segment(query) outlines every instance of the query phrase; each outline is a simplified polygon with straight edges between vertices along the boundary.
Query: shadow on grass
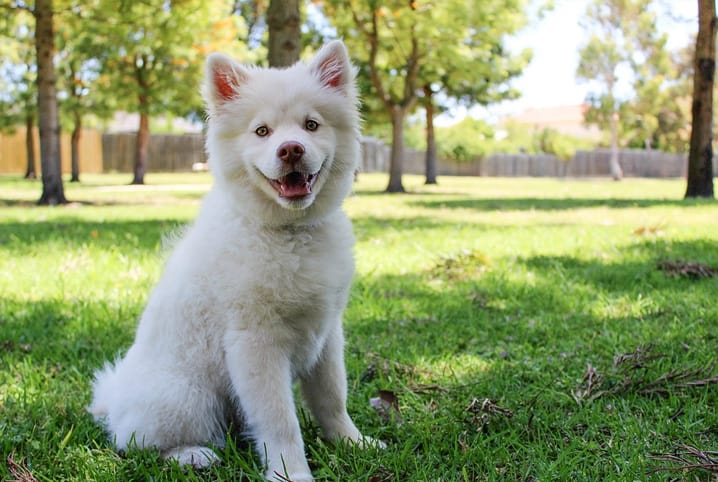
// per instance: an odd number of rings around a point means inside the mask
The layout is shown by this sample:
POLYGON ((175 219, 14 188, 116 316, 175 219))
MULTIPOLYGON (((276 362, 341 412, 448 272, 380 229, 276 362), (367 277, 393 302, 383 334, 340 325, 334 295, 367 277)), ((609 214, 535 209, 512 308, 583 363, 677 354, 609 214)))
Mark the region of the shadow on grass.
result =
MULTIPOLYGON (((84 244, 105 248, 122 246, 128 244, 144 250, 155 250, 164 237, 179 231, 189 223, 184 219, 173 219, 126 221, 89 221, 68 217, 40 222, 0 222, 0 247, 11 250, 23 251, 43 243, 57 243, 71 248, 84 244)), ((355 235, 359 240, 370 239, 391 230, 404 233, 411 232, 421 233, 422 237, 431 235, 431 230, 444 230, 448 227, 457 225, 456 221, 443 221, 439 218, 425 216, 419 217, 388 219, 362 216, 353 219, 353 223, 355 235)), ((499 230, 507 227, 486 225, 486 229, 499 230)), ((472 224, 472 229, 480 229, 476 224, 472 224)))
MULTIPOLYGON (((634 419, 661 433, 654 422, 679 417, 684 403, 676 398, 643 401, 635 409, 634 394, 621 395, 610 410, 602 404, 579 407, 571 397, 589 362, 600 367, 609 366, 613 356, 653 342, 677 348, 684 358, 714 356, 717 343, 714 327, 718 314, 714 299, 718 281, 711 279, 696 282, 665 277, 654 264, 665 255, 715 262, 715 242, 704 240, 659 243, 648 241, 630 245, 616 263, 561 256, 529 256, 510 262, 533 273, 532 279, 507 275, 500 266, 459 279, 449 279, 433 270, 405 275, 362 276, 356 280, 347 314, 347 346, 352 412, 373 435, 378 418, 366 402, 379 387, 399 392, 405 425, 384 427, 382 434, 395 442, 388 455, 379 455, 381 463, 392 462, 392 455, 416 442, 424 467, 434 465, 433 474, 459 474, 467 466, 481 467, 476 473, 495 473, 496 459, 511 468, 516 453, 525 465, 536 464, 534 451, 545 450, 550 461, 564 452, 583 454, 581 447, 590 441, 601 448, 585 463, 606 468, 595 480, 617 479, 609 460, 626 456, 614 446, 627 445, 643 452, 664 448, 655 434, 640 444, 613 444, 614 439, 634 439, 630 426, 634 419), (493 420, 481 429, 467 407, 472 399, 490 398, 513 412, 514 418, 493 420), (361 377, 374 361, 371 353, 396 365, 368 380, 361 377), (603 305, 640 303, 647 300, 644 308, 628 313, 603 311, 603 305), (422 383, 449 389, 409 393, 422 383), (605 412, 597 419, 602 426, 592 432, 594 412, 605 412), (465 441, 470 450, 453 450, 458 440, 465 441), (505 455, 506 440, 515 444, 505 455)), ((0 360, 14 391, 6 392, 0 424, 7 428, 0 444, 6 453, 15 448, 30 459, 42 460, 48 450, 87 453, 87 446, 108 449, 103 432, 84 414, 92 371, 130 344, 141 305, 120 299, 111 303, 70 300, 8 300, 0 298, 0 360), (32 445, 41 436, 39 448, 32 445)), ((166 463, 156 467, 156 454, 149 452, 103 462, 128 480, 167 470, 166 463), (151 468, 140 472, 133 467, 144 464, 151 468)), ((149 230, 154 241, 163 223, 117 223, 116 230, 149 230)), ((63 458, 61 470, 48 470, 47 480, 78 469, 63 458)), ((97 225, 90 222, 64 239, 79 241, 97 225)), ((698 429, 709 428, 712 418, 701 422, 701 412, 684 420, 698 429)), ((401 480, 428 480, 412 476, 412 464, 399 466, 407 473, 401 480)), ((702 406, 699 393, 685 406, 702 406)), ((92 464, 101 454, 95 448, 87 463, 92 464)), ((563 462, 575 468, 577 461, 563 462)))
POLYGON ((86 221, 69 218, 57 219, 51 221, 22 223, 16 222, 0 223, 0 245, 3 249, 20 252, 34 249, 39 243, 56 243, 71 249, 83 245, 92 245, 104 249, 130 246, 136 249, 155 251, 161 243, 164 236, 170 235, 186 224, 183 220, 167 219, 163 220, 123 221, 102 222, 98 221, 86 221))
MULTIPOLYGON (((445 221, 438 217, 422 216, 395 218, 384 218, 369 216, 357 216, 352 218, 352 222, 355 236, 359 240, 364 240, 374 238, 382 235, 389 231, 401 232, 403 236, 411 233, 415 233, 423 238, 429 237, 432 235, 431 231, 436 230, 444 231, 452 227, 456 227, 460 225, 456 220, 445 221)), ((510 228, 509 226, 483 225, 484 224, 471 223, 471 230, 487 230, 491 229, 496 231, 510 228)))
POLYGON ((411 199, 412 197, 419 196, 433 197, 437 196, 466 197, 466 193, 448 190, 444 191, 436 189, 429 191, 414 191, 410 189, 404 192, 398 193, 387 192, 386 190, 380 189, 359 189, 352 191, 352 195, 360 197, 385 196, 389 198, 397 198, 402 199, 405 197, 411 199))
MULTIPOLYGON (((496 361, 553 358, 590 349, 609 358, 621 350, 630 351, 638 345, 659 342, 689 345, 718 342, 712 320, 718 319, 718 308, 712 300, 718 289, 718 278, 694 280, 667 276, 657 268, 658 262, 665 259, 688 259, 717 265, 718 257, 713 240, 703 239, 692 241, 668 242, 647 241, 626 247, 624 260, 610 263, 564 256, 536 256, 517 258, 514 266, 466 273, 459 279, 452 279, 433 269, 423 273, 400 275, 365 276, 358 279, 350 302, 348 332, 361 347, 360 352, 378 352, 384 357, 401 360, 409 364, 465 355, 496 361), (501 269, 516 269, 522 266, 527 278, 512 277, 501 269)), ((573 368, 579 372, 585 369, 585 352, 581 362, 573 368)))
POLYGON ((0 207, 19 208, 29 208, 38 206, 37 201, 28 200, 20 199, 4 199, 0 198, 0 207))
MULTIPOLYGON (((708 296, 705 290, 718 288, 716 279, 696 281, 666 277, 657 267, 659 261, 680 259, 718 265, 718 253, 712 239, 689 241, 650 240, 626 246, 618 262, 607 263, 600 260, 563 256, 542 256, 519 257, 504 265, 460 279, 451 279, 431 271, 404 275, 366 276, 356 279, 348 314, 348 328, 356 332, 366 351, 393 352, 410 360, 440 358, 459 353, 468 353, 478 356, 502 354, 506 345, 519 345, 524 357, 531 357, 534 352, 560 346, 559 351, 594 337, 598 326, 610 325, 612 330, 622 331, 620 339, 649 342, 662 334, 660 328, 648 329, 642 323, 655 318, 656 327, 682 318, 693 319, 716 311, 706 306, 708 296), (635 319, 626 321, 623 328, 596 315, 600 303, 626 304, 623 310, 634 314, 635 319), (509 276, 500 270, 517 268, 530 272, 532 279, 523 279, 509 276), (644 303, 647 308, 630 310, 631 303, 644 303)), ((133 249, 156 251, 164 236, 178 229, 180 222, 174 220, 128 221, 104 223, 68 219, 39 223, 0 223, 0 245, 5 251, 23 253, 36 249, 38 243, 54 243, 70 248, 85 244, 104 249, 133 249)), ((429 237, 432 231, 457 224, 429 217, 386 219, 362 217, 354 221, 358 239, 372 238, 392 229, 429 237)), ((62 323, 53 320, 53 305, 10 306, 6 304, 3 317, 34 310, 22 324, 32 331, 32 323, 45 323, 42 333, 51 333, 49 341, 62 337, 62 323)))
POLYGON ((461 199, 436 201, 415 201, 409 203, 418 207, 440 209, 471 209, 481 211, 497 211, 506 210, 517 211, 540 210, 567 210, 585 208, 605 207, 618 209, 627 208, 642 208, 658 206, 670 206, 683 207, 707 205, 716 205, 714 200, 641 199, 569 198, 503 198, 481 199, 467 199, 463 195, 461 199))

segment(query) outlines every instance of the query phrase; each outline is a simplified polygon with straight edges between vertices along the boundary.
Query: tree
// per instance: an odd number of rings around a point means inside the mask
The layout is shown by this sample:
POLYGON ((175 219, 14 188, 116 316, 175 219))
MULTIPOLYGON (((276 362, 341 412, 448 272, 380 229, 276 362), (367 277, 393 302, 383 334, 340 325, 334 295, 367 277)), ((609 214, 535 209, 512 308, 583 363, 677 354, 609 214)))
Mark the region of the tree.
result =
POLYGON ((53 0, 36 0, 33 8, 25 2, 3 2, 0 7, 15 14, 25 10, 33 15, 35 27, 34 37, 36 64, 37 104, 39 123, 41 165, 43 190, 38 205, 54 205, 67 203, 62 180, 61 161, 59 112, 57 99, 56 78, 54 65, 55 47, 53 0))
POLYGON ((617 96, 618 74, 619 66, 629 61, 632 48, 625 29, 627 22, 633 22, 645 11, 650 0, 594 0, 587 9, 586 18, 587 27, 592 32, 587 44, 580 49, 580 59, 576 74, 580 79, 596 82, 599 92, 590 93, 588 100, 590 105, 585 117, 587 124, 597 124, 600 129, 609 129, 611 149, 610 169, 613 180, 620 180, 623 176, 618 156, 620 111, 622 103, 617 96))
POLYGON ((435 140, 434 118, 435 112, 445 110, 447 106, 459 104, 467 105, 485 105, 518 97, 519 93, 508 86, 508 81, 522 73, 530 58, 530 50, 515 56, 509 54, 503 44, 506 36, 515 32, 526 20, 524 0, 469 2, 458 0, 442 1, 442 7, 434 16, 434 36, 441 39, 428 52, 419 72, 420 82, 423 86, 423 96, 421 102, 425 110, 426 124, 426 184, 436 184, 436 158, 437 148, 435 140), (501 22, 491 21, 495 15, 500 15, 501 22))
POLYGON ((712 120, 714 79, 715 71, 716 13, 715 0, 698 0, 699 28, 696 43, 694 61, 694 80, 692 110, 692 125, 688 163, 687 187, 685 197, 714 197, 713 179, 712 120))
POLYGON ((84 28, 87 20, 74 15, 65 17, 58 27, 57 37, 59 52, 57 63, 62 97, 60 102, 62 117, 68 119, 71 124, 71 182, 79 182, 80 169, 79 167, 80 143, 85 115, 91 115, 96 118, 107 118, 111 116, 115 103, 112 97, 101 98, 98 83, 101 67, 97 57, 101 56, 103 46, 97 44, 93 35, 84 28))
POLYGON ((90 14, 93 31, 97 42, 104 42, 105 51, 100 58, 103 66, 102 74, 112 95, 121 100, 120 107, 139 114, 133 184, 143 184, 148 164, 150 117, 161 113, 182 116, 200 109, 201 103, 198 90, 204 60, 200 56, 213 34, 237 37, 237 31, 231 29, 232 25, 223 24, 224 30, 213 31, 214 24, 210 17, 212 11, 221 10, 217 2, 201 0, 188 0, 180 2, 169 2, 162 0, 150 0, 139 2, 116 2, 109 0, 98 0, 90 14))
POLYGON ((426 131, 425 171, 425 185, 437 184, 437 149, 434 125, 434 105, 434 92, 431 83, 427 82, 423 87, 426 131))
POLYGON ((658 31, 658 21, 661 4, 654 1, 642 6, 643 10, 638 17, 624 23, 624 35, 630 38, 632 46, 628 60, 633 78, 632 84, 634 97, 626 102, 624 110, 621 114, 622 128, 628 145, 637 148, 669 150, 680 150, 680 133, 684 124, 689 123, 682 104, 686 97, 681 94, 684 67, 680 64, 680 57, 667 49, 668 33, 658 31))
POLYGON ((418 2, 394 0, 380 4, 374 0, 352 0, 347 2, 335 1, 327 2, 331 17, 340 33, 350 45, 350 50, 362 60, 364 73, 370 81, 375 94, 391 119, 392 135, 390 162, 390 177, 386 192, 405 192, 402 182, 403 140, 404 117, 415 108, 418 98, 418 77, 420 65, 435 38, 427 32, 425 27, 431 23, 431 8, 426 5, 419 7, 418 2))
POLYGON ((587 10, 585 25, 592 35, 580 51, 580 61, 576 76, 591 83, 592 90, 587 99, 590 105, 585 115, 585 121, 611 133, 611 171, 614 178, 621 178, 618 150, 619 144, 648 149, 681 150, 684 126, 687 122, 684 112, 682 88, 685 69, 678 58, 666 49, 668 35, 658 30, 658 20, 661 4, 653 0, 594 0, 587 10))
POLYGON ((419 10, 415 2, 403 2, 394 0, 385 6, 377 7, 373 1, 363 2, 348 2, 352 19, 361 36, 369 43, 366 62, 372 87, 391 119, 392 133, 389 180, 386 192, 405 192, 402 181, 404 151, 403 146, 403 136, 404 120, 407 114, 413 110, 418 98, 418 76, 421 60, 428 50, 427 37, 422 35, 420 17, 427 16, 427 9, 419 10))
MULTIPOLYGON (((387 2, 372 0, 358 0, 344 1, 333 0, 326 2, 332 21, 360 62, 360 78, 365 77, 371 86, 373 97, 379 100, 381 107, 392 126, 391 152, 388 192, 403 192, 402 171, 404 119, 422 100, 427 114, 428 181, 433 182, 435 177, 435 146, 433 140, 433 119, 437 98, 466 98, 468 103, 479 102, 483 93, 490 91, 497 78, 505 78, 504 73, 486 76, 488 72, 500 71, 502 67, 495 60, 501 56, 501 38, 504 33, 514 31, 516 17, 521 17, 522 0, 503 1, 495 0, 479 2, 467 0, 448 0, 440 2, 395 0, 387 2), (481 65, 488 60, 489 66, 481 65)), ((373 99, 369 99, 368 105, 373 105, 373 99)))
POLYGON ((37 70, 39 127, 42 179, 43 189, 38 204, 43 205, 54 205, 67 203, 62 180, 60 139, 60 127, 56 85, 56 77, 54 65, 55 46, 54 27, 53 20, 54 16, 52 0, 36 0, 33 12, 36 21, 35 40, 37 59, 37 70))
POLYGON ((270 67, 289 67, 298 61, 301 51, 301 33, 300 28, 301 20, 299 4, 299 0, 270 0, 266 15, 269 34, 269 47, 268 58, 270 67))
POLYGON ((5 38, 0 46, 0 54, 4 60, 0 65, 0 113, 0 130, 14 131, 15 127, 21 124, 25 126, 26 156, 26 164, 25 179, 33 179, 37 178, 34 132, 37 108, 36 57, 34 35, 34 19, 29 12, 19 9, 5 19, 2 33, 5 38))

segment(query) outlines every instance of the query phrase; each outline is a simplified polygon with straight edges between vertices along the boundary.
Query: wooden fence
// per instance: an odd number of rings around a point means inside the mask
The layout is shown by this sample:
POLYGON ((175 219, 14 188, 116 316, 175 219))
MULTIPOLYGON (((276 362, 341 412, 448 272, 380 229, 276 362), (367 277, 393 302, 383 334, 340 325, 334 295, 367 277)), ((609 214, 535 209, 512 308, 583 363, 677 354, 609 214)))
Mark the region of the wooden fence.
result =
MULTIPOLYGON (((446 160, 438 160, 438 175, 506 176, 551 177, 610 177, 609 161, 610 151, 604 148, 592 151, 578 151, 571 161, 562 161, 550 155, 540 154, 495 154, 468 163, 457 163, 446 160)), ((136 133, 101 134, 97 131, 87 130, 83 132, 79 165, 82 172, 132 172, 136 146, 136 133)), ((203 136, 199 134, 169 135, 153 135, 149 138, 148 171, 190 171, 195 163, 207 162, 203 136)), ((685 177, 687 156, 657 151, 632 150, 620 150, 620 161, 626 177, 685 177)), ((25 172, 25 151, 24 128, 18 128, 15 134, 0 136, 0 172, 25 172)), ((361 168, 362 172, 388 172, 389 162, 389 147, 371 137, 362 140, 362 155, 361 168)), ((403 172, 413 174, 423 174, 425 170, 424 152, 405 149, 403 172)), ((69 171, 69 135, 63 134, 62 140, 63 172, 69 171)), ((714 162, 714 175, 718 176, 718 162, 714 162)))
MULTIPOLYGON (((439 160, 437 166, 438 175, 448 175, 524 177, 610 177, 610 149, 597 149, 592 151, 577 151, 573 159, 566 161, 560 160, 554 156, 545 154, 494 154, 471 162, 459 163, 446 160, 439 160)), ((687 155, 654 151, 624 149, 619 151, 619 160, 626 177, 651 177, 668 178, 685 177, 687 165, 687 155)), ((425 153, 405 148, 403 167, 403 173, 425 174, 425 153)), ((388 172, 389 155, 386 147, 385 152, 377 156, 382 162, 373 162, 366 171, 379 171, 388 172)), ((713 161, 714 176, 718 176, 718 162, 713 161)))
MULTIPOLYGON (((152 135, 150 137, 148 149, 148 172, 170 172, 191 171, 194 163, 206 162, 206 154, 204 148, 204 137, 200 134, 166 135, 152 135)), ((132 172, 134 164, 135 154, 137 142, 135 133, 102 134, 102 150, 105 172, 132 172)))
MULTIPOLYGON (((27 165, 26 132, 25 127, 17 127, 13 133, 0 134, 0 173, 25 173, 27 165)), ((79 167, 81 173, 103 173, 102 140, 102 136, 98 130, 84 129, 81 135, 79 149, 79 167)), ((71 168, 71 137, 69 133, 61 133, 61 159, 63 173, 69 173, 71 168)), ((35 128, 33 134, 36 157, 35 171, 39 176, 41 171, 40 160, 39 135, 35 128)))

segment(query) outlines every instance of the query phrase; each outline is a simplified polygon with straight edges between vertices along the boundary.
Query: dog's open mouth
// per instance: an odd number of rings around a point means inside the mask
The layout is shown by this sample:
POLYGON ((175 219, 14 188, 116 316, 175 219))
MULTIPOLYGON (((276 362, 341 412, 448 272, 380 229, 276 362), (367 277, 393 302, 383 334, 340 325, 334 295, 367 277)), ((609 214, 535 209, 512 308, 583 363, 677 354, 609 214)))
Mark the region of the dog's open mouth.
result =
POLYGON ((276 190, 280 197, 291 200, 300 199, 312 193, 312 189, 320 173, 308 174, 296 171, 294 171, 278 179, 268 179, 271 186, 276 190))

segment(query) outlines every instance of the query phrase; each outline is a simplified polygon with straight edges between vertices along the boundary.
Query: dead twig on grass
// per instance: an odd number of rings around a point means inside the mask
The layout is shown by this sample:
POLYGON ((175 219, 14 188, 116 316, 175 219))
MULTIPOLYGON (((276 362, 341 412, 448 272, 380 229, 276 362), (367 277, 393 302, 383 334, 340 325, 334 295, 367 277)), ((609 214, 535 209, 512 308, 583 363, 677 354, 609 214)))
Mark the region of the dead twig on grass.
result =
POLYGON ((599 374, 593 366, 589 362, 588 364, 582 380, 583 387, 580 386, 574 390, 573 396, 576 401, 580 403, 581 400, 590 399, 592 400, 603 395, 605 391, 596 389, 603 383, 603 375, 599 374))
POLYGON ((632 352, 614 357, 612 369, 605 373, 601 373, 589 363, 580 384, 572 393, 573 397, 579 404, 584 401, 592 401, 607 395, 618 395, 632 392, 644 395, 652 395, 667 396, 671 389, 683 389, 708 385, 718 383, 718 376, 715 372, 716 367, 715 363, 706 366, 692 367, 684 369, 673 369, 658 375, 651 374, 655 361, 664 358, 663 354, 653 352, 653 345, 646 347, 640 346, 632 352))
POLYGON ((664 272, 667 276, 680 277, 694 279, 706 278, 718 276, 718 269, 702 263, 682 261, 663 261, 658 264, 658 268, 664 272))
POLYGON ((13 478, 9 480, 12 482, 37 482, 37 479, 33 475, 29 469, 24 465, 24 461, 22 460, 19 462, 15 460, 15 455, 16 453, 14 449, 7 457, 8 469, 13 478))
POLYGON ((685 444, 678 444, 672 453, 655 454, 650 457, 655 460, 663 462, 669 462, 675 465, 664 465, 652 468, 648 472, 648 476, 658 472, 680 471, 693 470, 703 470, 713 474, 718 474, 718 451, 712 451, 704 450, 685 444))
POLYGON ((514 414, 509 410, 500 406, 488 398, 480 399, 474 398, 466 409, 466 411, 472 414, 472 424, 476 426, 477 431, 481 431, 483 429, 495 418, 511 418, 514 414))

